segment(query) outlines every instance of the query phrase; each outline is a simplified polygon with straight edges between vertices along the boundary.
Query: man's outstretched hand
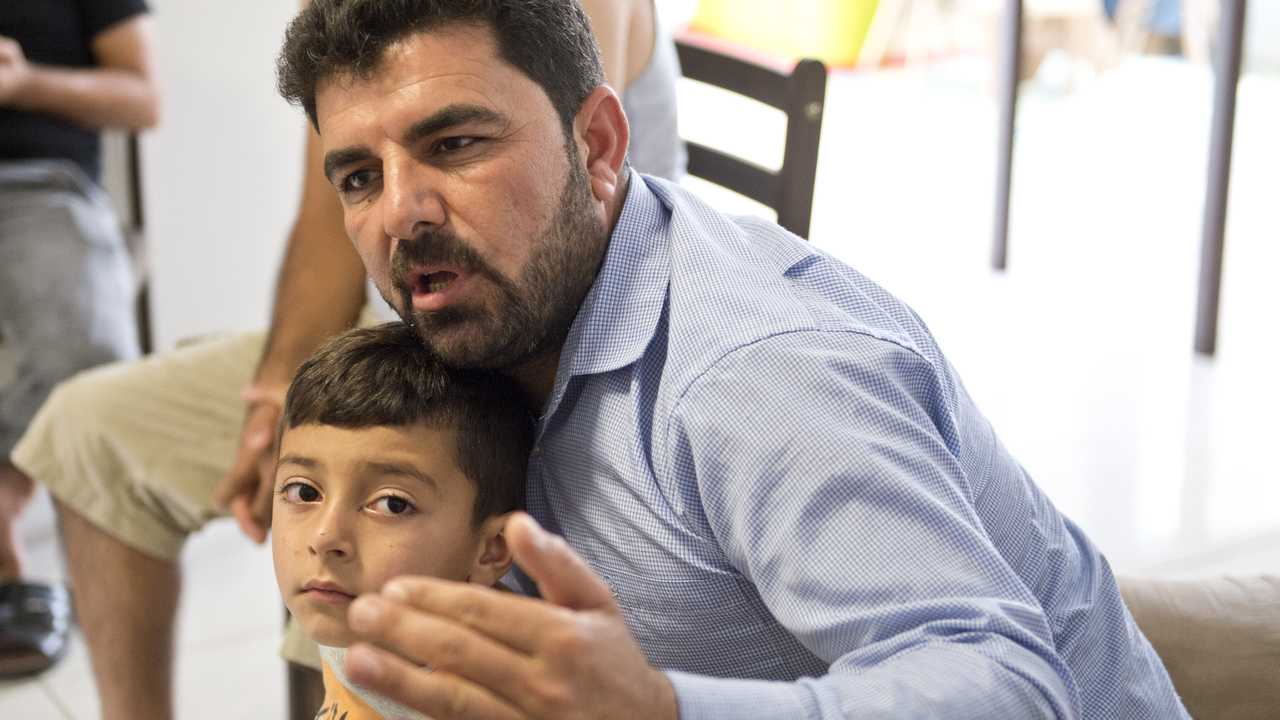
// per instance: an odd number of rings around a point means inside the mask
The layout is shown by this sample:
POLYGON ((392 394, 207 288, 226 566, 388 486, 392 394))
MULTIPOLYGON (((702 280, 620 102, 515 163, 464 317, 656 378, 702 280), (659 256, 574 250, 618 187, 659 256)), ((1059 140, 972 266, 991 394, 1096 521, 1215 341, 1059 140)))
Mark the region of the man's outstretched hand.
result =
POLYGON ((350 647, 345 669, 353 681, 439 720, 470 719, 480 720, 653 718, 657 720, 677 720, 675 691, 665 675, 650 665, 629 632, 608 587, 563 540, 546 532, 527 515, 517 512, 505 530, 516 563, 539 585, 542 601, 474 585, 420 577, 405 577, 389 581, 380 594, 361 595, 348 611, 351 629, 365 641, 350 647))
POLYGON ((275 435, 282 411, 287 386, 278 386, 255 384, 246 388, 241 395, 248 405, 235 459, 228 473, 213 490, 213 503, 216 508, 231 512, 241 529, 253 541, 260 543, 265 541, 270 525, 273 496, 275 455, 275 435))

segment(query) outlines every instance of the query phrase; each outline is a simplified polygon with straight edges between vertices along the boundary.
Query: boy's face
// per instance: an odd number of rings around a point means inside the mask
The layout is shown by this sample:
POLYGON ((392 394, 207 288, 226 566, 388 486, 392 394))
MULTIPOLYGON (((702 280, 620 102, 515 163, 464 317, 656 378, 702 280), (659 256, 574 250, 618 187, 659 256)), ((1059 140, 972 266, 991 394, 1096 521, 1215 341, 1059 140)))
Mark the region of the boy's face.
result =
POLYGON ((400 575, 426 575, 492 585, 509 568, 510 558, 500 531, 506 516, 489 518, 477 528, 472 521, 476 491, 472 482, 458 469, 455 459, 455 431, 422 425, 352 429, 310 424, 285 430, 281 438, 272 521, 272 547, 277 580, 287 607, 312 638, 322 645, 345 647, 352 641, 346 618, 349 604, 358 594, 379 591, 386 581, 400 575))

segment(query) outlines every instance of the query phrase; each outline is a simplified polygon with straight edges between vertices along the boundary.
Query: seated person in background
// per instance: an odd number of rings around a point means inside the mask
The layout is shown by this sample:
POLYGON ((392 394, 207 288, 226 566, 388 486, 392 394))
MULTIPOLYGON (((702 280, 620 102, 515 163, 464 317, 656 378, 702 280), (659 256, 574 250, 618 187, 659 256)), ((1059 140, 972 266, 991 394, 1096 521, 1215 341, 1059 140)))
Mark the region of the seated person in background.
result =
POLYGON ((24 572, 14 538, 14 520, 33 493, 33 482, 10 464, 9 455, 54 386, 88 367, 136 357, 139 351, 134 312, 135 281, 120 225, 99 183, 100 129, 109 127, 136 130, 156 124, 159 100, 152 74, 147 8, 143 0, 42 0, 38 2, 0 1, 0 341, 17 370, 13 381, 0 381, 0 678, 40 671, 53 663, 65 649, 69 610, 64 590, 21 580, 24 572))
POLYGON ((514 381, 484 373, 449 370, 424 353, 414 330, 401 322, 354 330, 332 340, 298 369, 285 402, 274 488, 272 547, 279 589, 293 617, 320 647, 326 691, 321 717, 368 718, 421 718, 418 714, 346 681, 344 667, 345 648, 353 642, 346 614, 353 598, 364 592, 378 592, 389 579, 401 575, 427 575, 493 587, 509 568, 512 560, 503 533, 507 515, 521 504, 533 424, 514 381))
MULTIPOLYGON (((229 510, 247 535, 259 542, 265 539, 271 511, 274 456, 272 442, 286 388, 296 367, 326 339, 356 324, 367 299, 365 271, 343 230, 341 205, 323 174, 320 144, 313 132, 309 137, 302 198, 277 281, 270 332, 240 333, 78 376, 56 389, 14 452, 14 496, 28 497, 32 479, 50 489, 57 511, 80 624, 90 653, 104 717, 167 717, 171 715, 173 630, 181 579, 177 559, 186 537, 229 510), (74 588, 94 588, 92 593, 76 593, 74 588)), ((679 74, 674 45, 658 24, 651 0, 587 0, 584 4, 604 59, 605 76, 622 94, 634 136, 630 154, 637 169, 672 179, 683 172, 684 154, 676 129, 675 82, 679 74)), ((16 514, 0 503, 0 524, 16 514)), ((0 553, 13 539, 0 535, 0 553)))

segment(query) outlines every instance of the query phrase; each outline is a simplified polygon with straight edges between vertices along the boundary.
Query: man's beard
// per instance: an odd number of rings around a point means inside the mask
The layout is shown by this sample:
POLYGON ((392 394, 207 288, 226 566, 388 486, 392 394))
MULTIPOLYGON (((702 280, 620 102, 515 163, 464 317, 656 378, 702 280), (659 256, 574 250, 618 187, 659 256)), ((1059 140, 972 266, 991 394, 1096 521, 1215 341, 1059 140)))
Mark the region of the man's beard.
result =
POLYGON ((570 171, 559 201, 559 210, 537 239, 519 279, 514 281, 495 270, 467 243, 449 231, 434 230, 400 242, 392 259, 391 276, 393 288, 402 299, 398 311, 404 321, 414 327, 426 347, 447 365, 460 368, 513 369, 557 350, 564 342, 581 303, 594 280, 607 238, 607 228, 592 214, 590 184, 575 155, 570 155, 570 171), (424 265, 448 265, 489 281, 497 292, 485 293, 472 304, 460 304, 432 312, 415 310, 412 303, 413 283, 410 268, 424 265))

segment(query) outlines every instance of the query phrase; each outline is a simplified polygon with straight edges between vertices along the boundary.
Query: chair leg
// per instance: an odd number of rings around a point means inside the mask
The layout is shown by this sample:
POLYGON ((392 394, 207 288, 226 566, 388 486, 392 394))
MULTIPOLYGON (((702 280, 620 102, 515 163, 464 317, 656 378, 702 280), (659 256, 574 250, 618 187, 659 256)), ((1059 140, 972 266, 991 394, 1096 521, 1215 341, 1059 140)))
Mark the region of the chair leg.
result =
POLYGON ((1242 45, 1246 6, 1245 0, 1225 0, 1220 19, 1218 57, 1217 61, 1206 197, 1205 203, 1194 346, 1196 352, 1208 356, 1214 355, 1216 347, 1225 228, 1238 80, 1241 65, 1242 45))
POLYGON ((996 204, 993 233, 992 267, 997 270, 1004 270, 1007 265, 1008 236, 1013 152, 1018 84, 1021 71, 1021 57, 1023 5, 1022 0, 1008 0, 1002 31, 1002 45, 999 75, 999 127, 996 204))
POLYGON ((290 662, 287 666, 287 689, 289 701, 289 720, 314 720, 314 719, 324 700, 323 678, 320 672, 309 667, 290 662))
POLYGON ((138 292, 136 300, 135 307, 138 337, 140 349, 143 355, 150 354, 153 350, 153 340, 151 323, 149 281, 145 280, 138 292))

